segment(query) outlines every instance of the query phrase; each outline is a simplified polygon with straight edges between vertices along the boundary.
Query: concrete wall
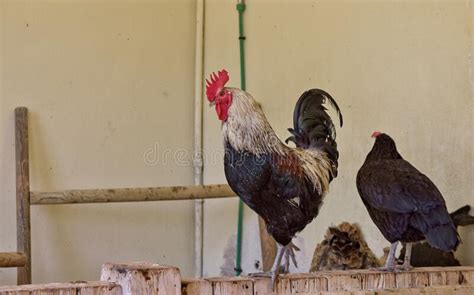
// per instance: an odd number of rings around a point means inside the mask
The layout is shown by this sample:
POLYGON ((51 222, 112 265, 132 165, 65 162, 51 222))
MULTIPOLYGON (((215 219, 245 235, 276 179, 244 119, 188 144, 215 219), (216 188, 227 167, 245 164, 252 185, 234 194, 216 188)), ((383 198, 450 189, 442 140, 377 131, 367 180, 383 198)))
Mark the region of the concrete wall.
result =
MULTIPOLYGON (((173 153, 192 150, 195 1, 115 1, 53 2, 0 0, 0 251, 13 251, 16 247, 15 229, 13 108, 25 104, 30 110, 32 191, 78 188, 149 186, 192 184, 191 163, 173 161, 173 153), (158 151, 155 159, 149 149, 158 151)), ((444 194, 450 210, 473 201, 473 145, 474 85, 472 64, 474 16, 474 1, 278 1, 247 1, 246 21, 247 89, 261 102, 271 124, 282 138, 286 138, 294 104, 301 92, 312 87, 324 88, 336 98, 345 116, 345 127, 337 132, 341 156, 339 177, 331 184, 331 191, 317 219, 298 236, 300 271, 307 271, 315 244, 320 240, 326 228, 345 220, 360 223, 371 246, 378 255, 387 243, 370 220, 355 190, 355 175, 373 142, 370 135, 373 130, 385 131, 395 137, 402 155, 432 178, 444 194)), ((35 282, 96 279, 101 262, 112 260, 147 260, 179 266, 185 275, 192 275, 193 251, 193 202, 32 207, 33 246, 33 274, 35 282)), ((230 85, 239 86, 237 19, 234 0, 206 1, 205 74, 226 67, 231 75, 230 85)), ((237 199, 205 201, 204 265, 205 275, 218 275, 224 262, 223 255, 236 229, 237 199)), ((224 183, 220 125, 213 110, 206 107, 204 115, 205 183, 224 183)), ((243 266, 245 272, 253 272, 260 255, 256 217, 250 210, 245 210, 243 266)), ((462 229, 464 243, 459 251, 464 263, 473 264, 474 229, 462 229)), ((0 284, 14 283, 15 270, 0 269, 0 284)))

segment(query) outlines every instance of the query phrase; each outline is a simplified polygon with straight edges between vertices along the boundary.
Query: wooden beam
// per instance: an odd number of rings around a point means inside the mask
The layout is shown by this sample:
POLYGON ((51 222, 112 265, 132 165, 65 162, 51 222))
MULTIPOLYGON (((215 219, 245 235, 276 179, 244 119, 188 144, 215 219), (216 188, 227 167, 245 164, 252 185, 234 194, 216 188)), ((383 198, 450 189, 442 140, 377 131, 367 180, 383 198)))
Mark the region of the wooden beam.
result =
POLYGON ((209 294, 213 294, 213 290, 211 282, 208 281, 203 279, 193 278, 183 278, 181 282, 181 294, 184 295, 192 295, 209 294))
POLYGON ((123 295, 140 295, 144 294, 155 295, 181 295, 181 278, 179 269, 174 267, 143 262, 136 262, 134 263, 107 263, 102 266, 101 277, 102 281, 114 282, 118 284, 122 287, 123 295))
POLYGON ((431 267, 427 268, 416 268, 409 271, 386 272, 374 270, 352 270, 280 275, 277 280, 276 289, 273 290, 270 278, 245 277, 207 278, 196 280, 184 280, 183 285, 188 295, 211 294, 251 294, 255 295, 266 294, 270 295, 283 294, 300 294, 343 295, 352 294, 356 295, 395 294, 411 295, 416 294, 430 294, 434 295, 455 294, 473 294, 474 284, 474 267, 431 267), (213 292, 208 292, 211 287, 213 292))
POLYGON ((409 271, 387 272, 372 270, 356 270, 336 271, 318 272, 311 274, 292 274, 282 277, 278 283, 278 287, 282 294, 286 294, 289 292, 305 292, 326 291, 335 292, 369 290, 394 289, 405 288, 416 288, 452 285, 474 285, 474 267, 429 267, 425 268, 415 268, 409 271))
MULTIPOLYGON (((351 295, 470 295, 474 294, 474 286, 438 286, 434 287, 409 288, 395 289, 375 290, 370 290, 359 292, 341 292, 338 294, 351 295)), ((329 292, 333 295, 337 295, 337 293, 329 292)))
POLYGON ((30 204, 29 169, 29 159, 28 136, 28 115, 27 108, 23 107, 19 107, 15 109, 15 139, 16 161, 16 190, 17 224, 17 250, 25 254, 27 259, 25 265, 17 270, 17 284, 27 284, 31 283, 31 236, 30 213, 30 204))
POLYGON ((268 233, 266 229, 266 225, 264 221, 261 217, 258 217, 259 227, 260 238, 262 257, 262 270, 265 272, 270 271, 274 261, 276 254, 276 243, 272 236, 268 233))
POLYGON ((182 186, 166 187, 132 188, 110 189, 97 189, 75 190, 70 190, 51 192, 31 192, 31 205, 37 205, 66 204, 99 203, 124 202, 162 201, 181 200, 205 199, 235 197, 235 193, 231 190, 229 186, 225 184, 218 184, 216 185, 182 186))
POLYGON ((82 282, 78 283, 61 283, 39 284, 32 285, 12 286, 6 286, 0 287, 0 295, 56 295, 60 294, 65 295, 122 295, 122 291, 120 286, 114 283, 108 282, 82 282))
POLYGON ((10 267, 22 267, 26 265, 27 259, 26 255, 24 253, 18 252, 2 252, 4 253, 0 253, 0 267, 5 267, 3 268, 10 267))
MULTIPOLYGON (((227 277, 217 277, 213 278, 193 279, 186 278, 182 280, 182 295, 228 295, 235 294, 250 295, 254 295, 253 280, 252 278, 234 277, 231 278, 227 277)), ((258 293, 258 295, 262 294, 262 295, 267 293, 258 293)))
POLYGON ((227 278, 206 278, 206 280, 210 282, 212 286, 212 293, 210 294, 217 295, 228 295, 233 294, 250 295, 254 295, 253 284, 253 280, 249 278, 237 277, 231 281, 227 278))

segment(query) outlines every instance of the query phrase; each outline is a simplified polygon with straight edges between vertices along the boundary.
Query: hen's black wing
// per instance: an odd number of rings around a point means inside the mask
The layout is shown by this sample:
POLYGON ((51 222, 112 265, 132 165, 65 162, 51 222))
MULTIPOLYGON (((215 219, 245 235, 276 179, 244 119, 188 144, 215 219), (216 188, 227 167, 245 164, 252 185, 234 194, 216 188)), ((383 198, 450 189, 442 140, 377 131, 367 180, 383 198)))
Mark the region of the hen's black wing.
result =
POLYGON ((378 210, 397 213, 427 213, 436 206, 445 206, 445 202, 441 194, 432 181, 405 160, 378 160, 366 162, 359 172, 357 178, 357 186, 363 200, 378 210))

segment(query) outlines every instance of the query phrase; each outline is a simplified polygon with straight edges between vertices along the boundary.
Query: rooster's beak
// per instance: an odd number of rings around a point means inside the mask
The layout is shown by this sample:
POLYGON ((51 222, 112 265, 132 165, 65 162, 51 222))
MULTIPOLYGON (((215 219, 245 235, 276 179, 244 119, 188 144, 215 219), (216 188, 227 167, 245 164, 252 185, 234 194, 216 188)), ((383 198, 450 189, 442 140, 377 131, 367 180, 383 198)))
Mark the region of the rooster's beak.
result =
POLYGON ((216 104, 216 100, 214 100, 209 103, 209 107, 211 107, 215 105, 216 104))

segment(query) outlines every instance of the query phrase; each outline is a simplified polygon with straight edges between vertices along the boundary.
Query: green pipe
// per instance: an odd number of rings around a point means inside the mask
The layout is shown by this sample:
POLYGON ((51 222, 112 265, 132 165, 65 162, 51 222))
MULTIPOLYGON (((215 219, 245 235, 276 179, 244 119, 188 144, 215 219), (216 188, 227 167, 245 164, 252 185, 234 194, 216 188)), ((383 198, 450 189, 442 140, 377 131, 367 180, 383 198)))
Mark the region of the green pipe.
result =
MULTIPOLYGON (((243 14, 246 7, 243 0, 239 1, 236 7, 238 12, 239 22, 239 35, 240 57, 240 65, 241 87, 242 90, 246 90, 245 75, 245 63, 244 46, 244 42, 245 38, 243 32, 243 14)), ((243 217, 243 202, 239 199, 238 216, 237 228, 236 255, 236 265, 235 269, 237 277, 242 273, 241 263, 242 245, 242 239, 243 217)))

